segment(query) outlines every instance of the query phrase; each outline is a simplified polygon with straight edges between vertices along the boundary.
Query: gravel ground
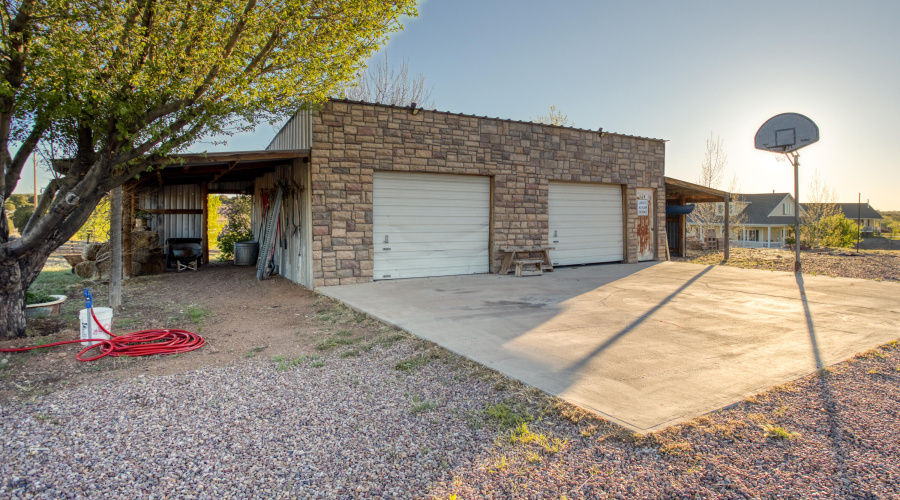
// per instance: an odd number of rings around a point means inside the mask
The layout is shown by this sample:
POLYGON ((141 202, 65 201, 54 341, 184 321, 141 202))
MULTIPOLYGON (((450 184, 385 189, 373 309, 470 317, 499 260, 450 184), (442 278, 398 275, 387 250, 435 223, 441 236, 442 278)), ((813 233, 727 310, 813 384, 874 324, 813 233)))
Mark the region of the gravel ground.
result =
MULTIPOLYGON (((857 254, 849 249, 827 249, 812 251, 801 251, 802 273, 807 274, 900 282, 900 250, 867 250, 857 254)), ((794 252, 781 249, 753 249, 731 248, 729 261, 725 265, 744 268, 793 272, 794 252)), ((721 264, 724 252, 706 252, 701 255, 680 260, 707 265, 721 264)))
POLYGON ((272 360, 253 359, 231 366, 157 377, 146 376, 72 388, 0 408, 0 498, 556 498, 900 498, 900 423, 900 350, 895 343, 729 408, 655 434, 635 436, 567 405, 544 397, 422 342, 403 340, 344 359, 337 353, 301 361, 281 371, 272 360), (766 436, 770 432, 785 432, 784 440, 766 436), (408 372, 395 368, 405 360, 408 372))

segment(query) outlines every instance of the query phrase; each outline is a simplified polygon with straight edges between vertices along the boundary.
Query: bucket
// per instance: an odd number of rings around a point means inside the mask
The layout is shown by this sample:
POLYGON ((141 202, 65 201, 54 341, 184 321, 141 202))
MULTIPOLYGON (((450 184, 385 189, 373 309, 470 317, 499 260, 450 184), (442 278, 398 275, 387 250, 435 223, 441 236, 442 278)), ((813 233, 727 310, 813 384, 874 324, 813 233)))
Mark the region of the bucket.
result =
MULTIPOLYGON (((90 334, 88 330, 88 320, 90 313, 90 309, 82 309, 79 314, 80 324, 80 339, 110 339, 109 335, 99 328, 96 322, 91 317, 90 330, 90 334)), ((111 331, 111 327, 113 312, 112 308, 102 307, 94 307, 93 312, 96 319, 107 331, 111 331)), ((80 343, 85 346, 93 345, 100 342, 88 342, 84 341, 80 343)))
POLYGON ((259 249, 259 243, 256 241, 247 241, 243 242, 234 242, 234 264, 242 266, 255 265, 257 264, 259 249))

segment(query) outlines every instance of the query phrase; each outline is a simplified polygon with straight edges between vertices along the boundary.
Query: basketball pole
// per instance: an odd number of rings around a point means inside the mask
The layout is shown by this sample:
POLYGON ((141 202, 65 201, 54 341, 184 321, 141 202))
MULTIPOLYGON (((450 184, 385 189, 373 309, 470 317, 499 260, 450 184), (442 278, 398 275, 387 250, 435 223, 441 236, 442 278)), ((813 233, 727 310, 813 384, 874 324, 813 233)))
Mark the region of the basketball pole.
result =
POLYGON ((792 152, 790 157, 794 168, 794 185, 795 189, 794 194, 794 218, 795 240, 795 254, 794 273, 801 273, 800 247, 800 233, 799 210, 799 175, 798 171, 799 163, 799 154, 796 152, 792 152))

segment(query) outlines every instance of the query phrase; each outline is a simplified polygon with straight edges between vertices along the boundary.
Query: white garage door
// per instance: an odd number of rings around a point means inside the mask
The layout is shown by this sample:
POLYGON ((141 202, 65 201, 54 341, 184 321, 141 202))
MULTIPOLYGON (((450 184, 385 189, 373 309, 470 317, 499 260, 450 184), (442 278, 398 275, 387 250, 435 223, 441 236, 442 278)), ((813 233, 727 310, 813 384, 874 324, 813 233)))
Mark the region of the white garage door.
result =
POLYGON ((415 173, 375 172, 374 177, 373 211, 374 279, 387 279, 485 273, 489 270, 490 179, 486 177, 415 173))
POLYGON ((550 252, 553 265, 568 265, 623 261, 623 214, 621 186, 579 183, 550 182, 549 187, 549 244, 556 248, 550 252))

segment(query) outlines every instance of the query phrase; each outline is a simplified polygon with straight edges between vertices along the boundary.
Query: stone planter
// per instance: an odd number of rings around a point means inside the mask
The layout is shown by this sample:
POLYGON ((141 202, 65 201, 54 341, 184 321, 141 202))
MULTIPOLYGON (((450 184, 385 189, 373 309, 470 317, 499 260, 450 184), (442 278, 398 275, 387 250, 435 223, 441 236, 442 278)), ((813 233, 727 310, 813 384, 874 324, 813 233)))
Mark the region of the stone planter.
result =
POLYGON ((66 301, 67 296, 63 295, 51 295, 56 300, 48 302, 26 305, 26 317, 42 318, 47 317, 54 317, 58 316, 60 312, 61 304, 66 301))

